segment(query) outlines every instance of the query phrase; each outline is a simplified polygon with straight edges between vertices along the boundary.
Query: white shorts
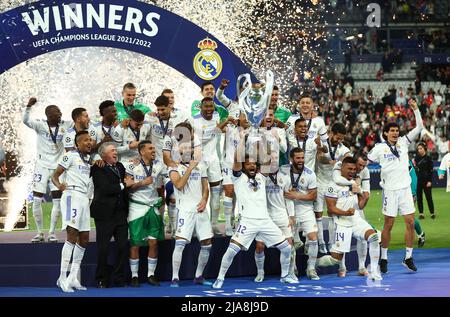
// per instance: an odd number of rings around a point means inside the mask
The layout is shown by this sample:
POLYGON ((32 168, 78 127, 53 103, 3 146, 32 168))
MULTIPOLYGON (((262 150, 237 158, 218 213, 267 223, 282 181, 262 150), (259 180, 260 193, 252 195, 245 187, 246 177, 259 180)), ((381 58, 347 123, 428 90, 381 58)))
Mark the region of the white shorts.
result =
POLYGON ((365 240, 365 233, 369 230, 374 230, 364 219, 358 218, 354 223, 352 227, 342 226, 335 223, 334 243, 331 249, 332 252, 341 253, 346 253, 351 251, 351 244, 352 236, 359 240, 365 240))
POLYGON ((178 209, 176 236, 183 238, 190 242, 195 228, 196 237, 201 241, 212 238, 214 236, 208 214, 208 210, 206 208, 203 212, 191 211, 185 211, 178 209))
MULTIPOLYGON (((275 224, 281 231, 285 238, 292 238, 293 236, 292 229, 293 228, 289 227, 289 218, 287 215, 286 217, 282 217, 272 218, 272 219, 275 224)), ((256 241, 260 242, 264 242, 262 238, 258 235, 255 239, 256 241)))
POLYGON ((222 179, 222 171, 220 163, 217 159, 212 161, 205 161, 205 165, 207 168, 207 170, 208 182, 212 183, 221 181, 222 179))
POLYGON ((327 190, 327 188, 323 187, 318 187, 317 190, 317 196, 316 200, 313 205, 314 207, 314 212, 319 213, 324 211, 325 209, 326 203, 325 198, 325 194, 327 190))
POLYGON ((63 231, 68 226, 69 226, 81 232, 90 231, 91 227, 90 222, 90 212, 89 199, 87 195, 73 190, 65 190, 62 195, 61 200, 61 210, 63 217, 63 231))
POLYGON ((410 186, 406 188, 397 190, 382 190, 382 213, 387 216, 394 217, 398 215, 402 216, 415 213, 415 206, 410 186))
POLYGON ((248 250, 253 241, 256 237, 268 247, 271 247, 282 242, 286 239, 281 230, 270 218, 262 219, 257 219, 241 217, 235 233, 234 234, 231 239, 237 242, 242 245, 244 250, 248 250))
POLYGON ((35 166, 33 184, 33 190, 34 192, 43 193, 43 194, 47 193, 47 188, 49 187, 51 192, 52 191, 58 191, 59 189, 55 186, 51 180, 51 178, 55 170, 56 169, 51 169, 41 166, 41 164, 37 161, 35 166))
POLYGON ((232 179, 232 175, 233 171, 231 167, 224 167, 222 170, 222 176, 223 178, 222 185, 233 185, 232 179))
POLYGON ((314 232, 318 232, 317 222, 314 214, 311 212, 312 213, 303 214, 297 217, 296 218, 296 225, 298 229, 298 232, 304 232, 302 233, 308 234, 314 232))

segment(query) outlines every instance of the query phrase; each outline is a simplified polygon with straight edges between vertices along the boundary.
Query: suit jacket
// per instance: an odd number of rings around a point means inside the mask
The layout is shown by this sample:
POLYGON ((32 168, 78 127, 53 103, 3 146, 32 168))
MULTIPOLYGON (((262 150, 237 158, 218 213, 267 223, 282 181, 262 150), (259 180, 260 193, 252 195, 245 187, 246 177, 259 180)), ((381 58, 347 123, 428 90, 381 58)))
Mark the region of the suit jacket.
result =
POLYGON ((113 218, 119 213, 120 213, 127 217, 128 213, 128 189, 121 190, 120 184, 123 183, 125 175, 125 168, 119 161, 116 165, 120 175, 120 179, 111 168, 106 165, 101 168, 95 165, 91 167, 91 175, 94 185, 94 197, 90 207, 91 215, 92 218, 100 220, 105 220, 113 218))

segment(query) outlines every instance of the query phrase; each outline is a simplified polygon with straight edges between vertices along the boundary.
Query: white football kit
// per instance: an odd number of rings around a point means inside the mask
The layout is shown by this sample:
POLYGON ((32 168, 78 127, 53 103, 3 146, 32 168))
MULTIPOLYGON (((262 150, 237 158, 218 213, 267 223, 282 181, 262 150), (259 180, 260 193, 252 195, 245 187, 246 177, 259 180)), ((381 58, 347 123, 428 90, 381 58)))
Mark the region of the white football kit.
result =
POLYGON ((240 213, 239 222, 236 231, 231 239, 242 245, 244 250, 248 250, 251 244, 257 236, 267 247, 271 247, 284 241, 285 237, 279 227, 273 221, 270 217, 267 207, 266 196, 266 183, 269 178, 259 173, 258 172, 252 180, 244 173, 240 171, 239 172, 233 171, 232 178, 240 213))
POLYGON ((55 126, 50 128, 46 120, 35 120, 30 118, 31 107, 26 107, 23 117, 23 123, 27 126, 35 131, 37 135, 37 154, 34 172, 34 176, 33 191, 45 194, 49 186, 50 191, 57 191, 58 190, 55 185, 51 182, 51 178, 59 162, 64 154, 63 137, 67 130, 71 128, 73 122, 61 121, 56 128, 55 126))
MULTIPOLYGON (((208 206, 201 212, 197 211, 197 207, 202 199, 202 179, 207 179, 207 174, 206 167, 203 163, 199 163, 192 171, 186 184, 181 191, 174 186, 174 192, 176 200, 176 204, 178 211, 176 236, 185 239, 190 243, 194 230, 195 230, 197 238, 201 241, 212 238, 213 234, 211 223, 209 219, 208 206)), ((170 166, 168 170, 169 174, 178 173, 182 177, 185 173, 188 167, 188 165, 181 163, 175 168, 170 166)))
POLYGON ((439 170, 446 171, 447 175, 447 184, 446 191, 449 192, 450 192, 450 153, 447 153, 443 158, 440 165, 439 170))
POLYGON ((300 140, 294 135, 288 134, 288 153, 294 148, 298 147, 304 150, 305 161, 304 165, 311 170, 315 172, 316 160, 317 148, 317 144, 315 143, 315 139, 309 138, 307 135, 304 140, 300 140))
MULTIPOLYGON (((356 239, 365 240, 365 233, 369 230, 373 229, 359 214, 357 211, 351 216, 339 216, 333 214, 334 226, 334 232, 335 232, 333 241, 332 252, 341 253, 346 253, 351 251, 351 240, 353 235, 356 239)), ((326 197, 331 198, 336 200, 336 207, 344 211, 345 211, 351 208, 358 209, 358 196, 352 192, 349 186, 342 186, 332 183, 327 190, 326 197)))
POLYGON ((117 150, 119 157, 119 161, 125 165, 125 166, 131 161, 139 158, 138 148, 130 149, 129 146, 133 141, 137 141, 150 140, 151 127, 148 122, 144 121, 143 125, 138 132, 134 130, 128 125, 125 129, 121 126, 117 126, 113 134, 113 139, 118 145, 117 150))
POLYGON ((197 137, 201 140, 202 146, 202 161, 207 165, 208 180, 210 183, 217 182, 222 180, 222 173, 221 169, 220 160, 217 151, 217 134, 222 132, 216 127, 220 122, 220 118, 218 112, 214 111, 213 115, 211 120, 204 119, 201 113, 198 114, 193 117, 194 127, 194 132, 197 137))
MULTIPOLYGON (((324 121, 322 117, 315 117, 311 119, 306 119, 308 127, 308 138, 313 139, 313 140, 319 135, 322 142, 326 142, 328 138, 327 129, 325 125, 324 121)), ((286 123, 288 127, 286 132, 288 136, 293 136, 295 135, 294 131, 295 127, 295 121, 300 118, 300 114, 290 116, 286 123)))
POLYGON ((90 180, 90 156, 83 157, 78 151, 70 151, 65 154, 59 163, 59 165, 66 171, 60 176, 65 176, 65 182, 67 186, 62 195, 61 200, 61 209, 63 217, 63 229, 69 226, 81 232, 86 231, 90 231, 90 209, 88 193, 90 180))
MULTIPOLYGON (((109 126, 104 126, 102 122, 101 121, 93 124, 92 127, 95 131, 95 138, 94 138, 97 144, 99 143, 107 136, 113 137, 114 129, 115 129, 113 125, 109 126)), ((94 153, 96 154, 93 154, 93 159, 96 160, 101 159, 100 155, 98 153, 94 153)))

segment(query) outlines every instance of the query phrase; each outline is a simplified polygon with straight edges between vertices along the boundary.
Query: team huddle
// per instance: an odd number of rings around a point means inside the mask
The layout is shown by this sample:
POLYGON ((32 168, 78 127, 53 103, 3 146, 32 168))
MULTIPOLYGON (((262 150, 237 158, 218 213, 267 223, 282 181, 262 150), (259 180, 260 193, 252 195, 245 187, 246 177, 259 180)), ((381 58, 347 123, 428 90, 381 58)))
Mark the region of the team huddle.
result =
POLYGON ((323 120, 315 111, 313 98, 307 93, 300 97, 296 116, 278 104, 278 87, 274 87, 270 104, 259 130, 261 139, 252 145, 249 124, 244 111, 237 102, 225 96, 229 81, 224 79, 217 91, 212 83, 206 82, 201 86, 202 100, 194 101, 190 114, 175 107, 174 91, 166 88, 155 101, 155 110, 136 102, 136 87, 130 83, 123 86, 122 101, 103 101, 99 107, 101 121, 92 123, 85 108, 72 109, 72 122, 63 121, 60 109, 53 104, 45 109, 46 120, 30 120, 31 110, 38 100, 30 98, 23 117, 24 124, 36 131, 38 138, 33 190, 33 212, 38 233, 31 242, 44 242, 41 200, 49 187, 52 198, 51 222, 48 242, 58 242, 54 232, 60 213, 67 237, 62 250, 60 276, 56 284, 65 292, 84 289, 78 279, 78 272, 89 240, 90 222, 90 207, 96 185, 91 179, 93 166, 106 166, 119 176, 119 165, 124 166, 126 175, 120 187, 127 190, 129 209, 127 218, 130 244, 129 262, 132 274, 131 285, 138 286, 139 246, 148 246, 148 282, 153 285, 160 285, 154 273, 158 263, 158 243, 168 232, 176 242, 172 257, 172 287, 179 287, 179 272, 184 249, 194 235, 201 243, 194 283, 221 288, 228 270, 238 252, 245 250, 256 240, 255 260, 257 268, 256 283, 264 280, 264 247, 280 249, 281 283, 298 284, 296 255, 301 249, 308 257, 306 275, 310 280, 320 280, 317 268, 337 265, 340 278, 346 275, 345 254, 350 252, 352 237, 356 239, 359 264, 358 274, 374 280, 382 280, 381 274, 388 271, 387 253, 392 226, 397 215, 404 216, 406 227, 406 253, 403 265, 412 271, 416 271, 412 256, 414 232, 414 204, 409 173, 408 144, 418 136, 423 127, 421 116, 414 99, 409 103, 415 114, 416 127, 405 136, 399 137, 399 126, 392 122, 383 127, 384 142, 378 144, 368 153, 352 153, 344 143, 347 130, 344 124, 336 122, 327 129, 323 120), (369 161, 381 164, 381 185, 383 189, 382 210, 385 220, 383 232, 378 231, 365 220, 364 209, 370 197, 370 175, 367 165, 369 161), (212 284, 202 276, 208 262, 214 235, 232 236, 223 258, 216 281, 212 284), (222 207, 225 217, 225 230, 218 226, 218 219, 222 207), (120 164, 107 164, 104 158, 109 155, 120 164), (328 224, 328 240, 324 236, 324 223, 328 224), (164 224, 164 214, 167 210, 169 220, 164 224), (366 267, 367 254, 370 265, 366 267), (323 219, 324 211, 329 217, 323 219), (216 105, 214 97, 221 103, 216 105))

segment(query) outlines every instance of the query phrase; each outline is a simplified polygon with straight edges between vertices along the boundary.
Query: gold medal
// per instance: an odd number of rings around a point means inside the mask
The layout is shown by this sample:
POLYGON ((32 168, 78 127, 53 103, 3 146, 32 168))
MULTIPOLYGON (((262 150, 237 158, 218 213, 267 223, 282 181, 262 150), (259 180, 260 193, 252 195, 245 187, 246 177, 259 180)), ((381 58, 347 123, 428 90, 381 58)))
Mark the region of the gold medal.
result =
POLYGON ((255 192, 259 189, 256 187, 254 187, 253 190, 255 192))

